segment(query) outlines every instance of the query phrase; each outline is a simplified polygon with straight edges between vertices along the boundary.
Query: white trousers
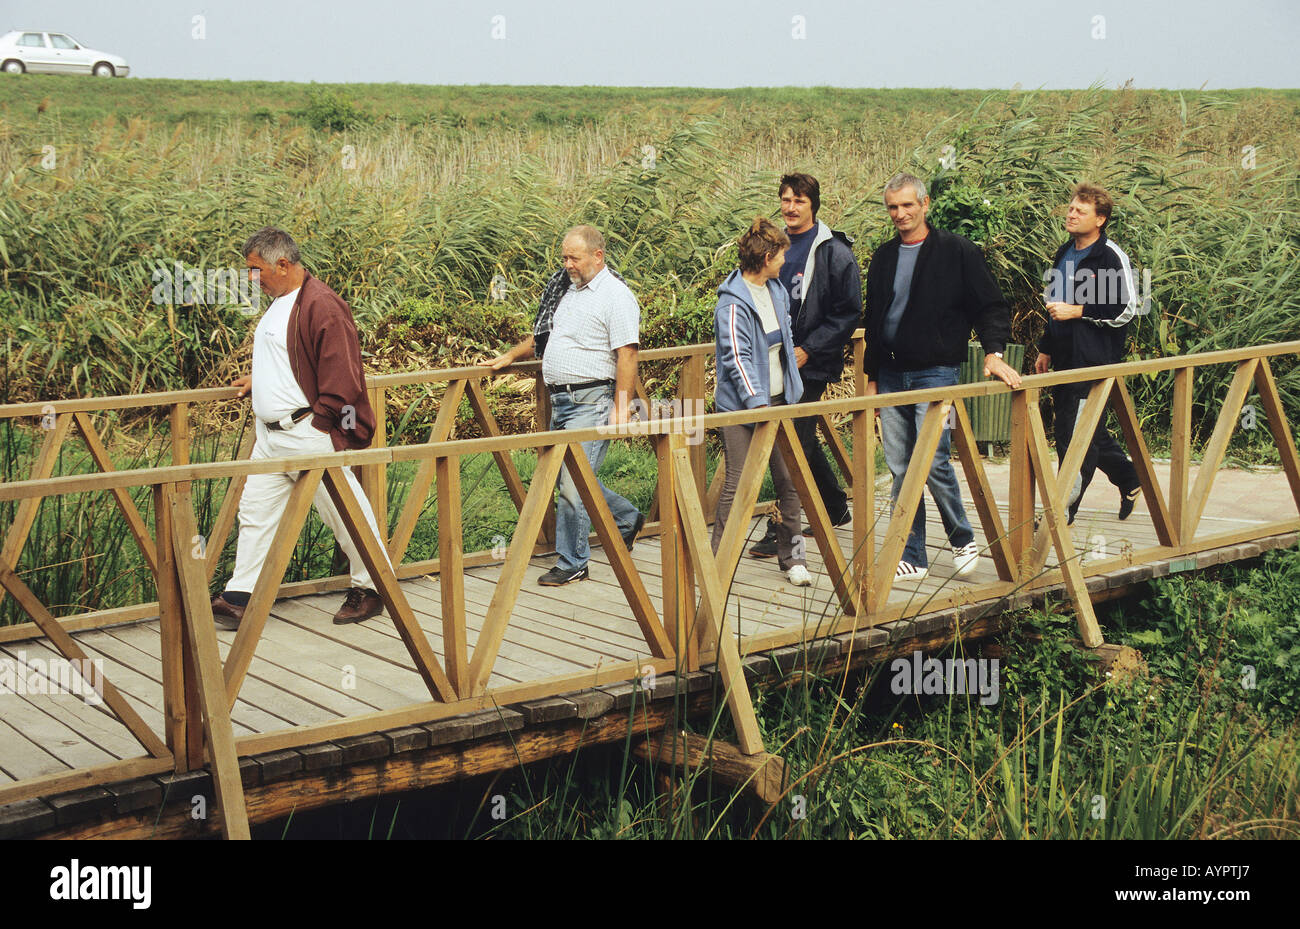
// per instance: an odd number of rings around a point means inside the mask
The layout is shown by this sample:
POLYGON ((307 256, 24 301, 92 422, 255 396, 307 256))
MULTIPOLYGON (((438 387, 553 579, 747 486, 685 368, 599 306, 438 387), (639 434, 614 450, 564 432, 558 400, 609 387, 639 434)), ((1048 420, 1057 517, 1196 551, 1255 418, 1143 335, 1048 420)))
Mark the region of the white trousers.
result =
MULTIPOLYGON (((300 472, 249 475, 240 502, 238 540, 233 574, 226 586, 229 591, 249 592, 253 590, 292 491, 300 472)), ((256 441, 250 456, 252 460, 303 455, 318 455, 334 452, 330 436, 317 430, 308 416, 288 430, 272 431, 254 416, 256 441)), ((322 521, 334 535, 348 559, 352 587, 376 589, 357 548, 349 535, 322 480, 315 493, 313 503, 322 521)), ((343 472, 372 532, 383 544, 370 503, 350 468, 344 467, 343 472)))

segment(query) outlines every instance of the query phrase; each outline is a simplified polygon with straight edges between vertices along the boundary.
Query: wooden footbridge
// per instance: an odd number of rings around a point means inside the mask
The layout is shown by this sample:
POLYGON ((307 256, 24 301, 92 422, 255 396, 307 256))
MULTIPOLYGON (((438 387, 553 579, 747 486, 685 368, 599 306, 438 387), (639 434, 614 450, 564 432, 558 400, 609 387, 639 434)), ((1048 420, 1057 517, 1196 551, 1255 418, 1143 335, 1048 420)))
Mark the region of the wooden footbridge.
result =
MULTIPOLYGON (((1147 579, 1294 544, 1300 527, 1300 464, 1268 359, 1300 351, 1294 342, 1029 377, 1013 392, 997 381, 867 398, 859 372, 853 396, 798 408, 818 417, 853 497, 853 525, 835 529, 820 501, 785 407, 691 418, 656 418, 622 429, 501 435, 483 383, 500 376, 535 377, 538 424, 550 413, 536 362, 497 373, 481 367, 372 377, 369 384, 383 439, 387 395, 413 385, 442 389, 427 441, 317 457, 191 462, 194 407, 233 399, 233 388, 2 406, 0 418, 32 424, 40 446, 30 473, 0 483, 0 585, 29 621, 0 628, 0 686, 0 728, 0 836, 248 836, 249 825, 315 806, 436 784, 629 737, 726 704, 741 754, 765 759, 749 685, 805 669, 823 673, 998 632, 1008 611, 1054 595, 1071 600, 1087 647, 1103 642, 1092 604, 1147 579), (24 563, 24 548, 40 508, 83 493, 110 494, 151 576, 154 600, 61 615, 34 592, 37 577, 60 566, 24 563), (237 633, 214 627, 209 593, 247 475, 282 471, 301 474, 237 633), (947 427, 982 554, 975 576, 956 580, 937 520, 930 527, 932 573, 922 583, 896 584, 893 576, 937 445, 947 427), (330 623, 347 576, 282 583, 315 490, 322 482, 335 502, 386 603, 386 615, 349 627, 330 623), (791 588, 774 564, 741 557, 764 505, 758 494, 774 446, 786 460, 803 502, 814 588, 791 588), (578 442, 600 439, 651 444, 659 462, 653 513, 631 553, 624 546, 578 442), (1083 458, 1084 442, 1108 407, 1114 410, 1142 482, 1144 500, 1127 522, 1114 519, 1114 491, 1095 480, 1074 527, 1066 527, 1064 501, 1083 458), (552 488, 567 462, 594 522, 592 579, 557 589, 537 586, 553 536, 552 488), (520 516, 513 537, 496 551, 463 552, 461 464, 482 453, 492 455, 520 516), (104 412, 151 407, 170 419, 170 466, 116 471, 94 422, 104 412), (757 427, 730 521, 715 555, 708 537, 723 468, 708 482, 700 429, 740 423, 757 427), (899 403, 930 404, 896 508, 876 473, 875 409, 899 403), (1172 371, 1172 452, 1167 464, 1149 455, 1126 380, 1172 371), (1219 471, 1252 386, 1282 460, 1279 471, 1219 471), (1042 389, 1076 380, 1095 381, 1058 471, 1038 407, 1042 389), (1002 466, 981 459, 963 399, 1007 394, 1012 412, 1010 456, 1002 466), (1225 365, 1234 369, 1213 433, 1193 461, 1193 387, 1198 371, 1225 365), (58 691, 78 682, 54 671, 86 658, 103 661, 95 699, 58 691), (99 470, 53 477, 60 449, 76 430, 99 470), (354 466, 387 538, 373 538, 339 469, 354 466), (421 522, 437 516, 438 558, 408 561, 405 554, 421 522), (389 468, 415 470, 400 513, 387 514, 389 468), (194 485, 228 481, 219 512, 201 521, 194 485), (483 438, 453 438, 460 401, 467 400, 483 438)), ((642 352, 642 362, 679 366, 677 398, 703 400, 711 345, 642 352)))

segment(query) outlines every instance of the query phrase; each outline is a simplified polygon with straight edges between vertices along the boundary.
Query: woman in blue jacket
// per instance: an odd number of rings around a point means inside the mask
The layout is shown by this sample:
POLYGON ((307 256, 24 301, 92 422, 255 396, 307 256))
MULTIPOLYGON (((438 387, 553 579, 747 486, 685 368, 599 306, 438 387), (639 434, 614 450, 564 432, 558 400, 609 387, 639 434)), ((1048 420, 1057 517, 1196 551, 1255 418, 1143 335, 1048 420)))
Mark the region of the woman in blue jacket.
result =
MULTIPOLYGON (((777 279, 790 243, 785 231, 760 216, 739 239, 739 269, 731 273, 718 289, 719 298, 715 313, 715 328, 717 380, 715 403, 718 412, 736 411, 796 402, 802 395, 803 387, 794 358, 788 295, 777 279)), ((807 586, 813 581, 806 567, 805 543, 801 531, 801 509, 798 495, 779 451, 774 446, 769 463, 781 517, 777 530, 777 561, 792 585, 807 586)), ((721 429, 725 452, 725 482, 719 498, 712 539, 713 551, 717 551, 753 435, 754 425, 725 426, 721 429)))

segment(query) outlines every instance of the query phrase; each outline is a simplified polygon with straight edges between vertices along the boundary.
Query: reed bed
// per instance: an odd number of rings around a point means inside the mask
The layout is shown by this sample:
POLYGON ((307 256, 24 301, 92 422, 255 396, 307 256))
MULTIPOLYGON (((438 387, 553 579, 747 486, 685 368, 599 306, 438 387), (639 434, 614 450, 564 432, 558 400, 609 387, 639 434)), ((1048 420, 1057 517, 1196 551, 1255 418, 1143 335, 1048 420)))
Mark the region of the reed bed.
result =
MULTIPOLYGON (((1061 208, 1070 184, 1084 177, 1106 183, 1120 196, 1112 232, 1151 279, 1147 312, 1133 328, 1132 352, 1144 357, 1294 338, 1297 330, 1295 271, 1300 209, 1296 96, 1285 92, 1228 94, 1115 91, 973 93, 761 90, 730 92, 408 88, 305 89, 287 85, 215 87, 205 109, 181 108, 198 97, 190 82, 156 82, 162 97, 146 108, 134 86, 101 88, 54 79, 0 84, 0 272, 7 401, 212 384, 250 333, 251 317, 234 306, 177 298, 165 305, 154 300, 159 268, 240 268, 238 245, 251 229, 270 221, 296 231, 313 270, 351 301, 368 340, 409 300, 426 301, 454 321, 467 303, 488 304, 480 346, 507 319, 519 326, 553 266, 564 227, 593 221, 609 235, 611 259, 644 295, 647 331, 667 341, 679 332, 671 318, 681 301, 705 300, 734 262, 732 238, 754 213, 773 213, 775 180, 785 169, 811 170, 824 182, 823 217, 854 236, 862 264, 891 232, 878 192, 890 174, 908 168, 933 182, 934 220, 981 243, 1014 307, 1016 339, 1032 343, 1042 328, 1041 273, 1061 235, 1061 208), (353 114, 344 131, 321 128, 340 110, 353 114), (31 104, 35 94, 47 95, 44 113, 31 104)), ((1158 421, 1166 414, 1169 383, 1159 379, 1136 391, 1142 415, 1158 421)), ((1202 429, 1211 420, 1222 379, 1198 383, 1202 429)), ((1278 374, 1289 411, 1300 411, 1296 370, 1284 364, 1278 374)))

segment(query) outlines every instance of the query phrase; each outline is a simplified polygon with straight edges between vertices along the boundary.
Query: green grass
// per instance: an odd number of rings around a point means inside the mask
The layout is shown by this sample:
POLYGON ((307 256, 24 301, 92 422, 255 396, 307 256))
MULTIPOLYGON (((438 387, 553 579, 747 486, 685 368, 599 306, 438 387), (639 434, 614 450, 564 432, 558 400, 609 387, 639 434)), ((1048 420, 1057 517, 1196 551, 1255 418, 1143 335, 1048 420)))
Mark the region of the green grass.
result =
POLYGON ((17 123, 36 116, 72 125, 129 121, 129 114, 144 114, 161 123, 222 123, 237 119, 322 128, 333 104, 358 116, 361 123, 406 126, 434 125, 447 132, 493 128, 560 130, 623 122, 670 120, 725 109, 766 108, 774 117, 807 119, 809 111, 823 111, 828 125, 841 124, 856 113, 875 112, 897 119, 917 118, 916 110, 945 115, 976 104, 987 92, 974 90, 856 90, 827 88, 713 89, 667 88, 452 86, 397 84, 309 84, 281 82, 132 79, 101 88, 40 74, 0 84, 0 114, 17 123), (42 101, 47 102, 44 114, 35 112, 42 101))

